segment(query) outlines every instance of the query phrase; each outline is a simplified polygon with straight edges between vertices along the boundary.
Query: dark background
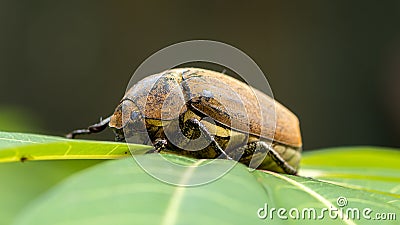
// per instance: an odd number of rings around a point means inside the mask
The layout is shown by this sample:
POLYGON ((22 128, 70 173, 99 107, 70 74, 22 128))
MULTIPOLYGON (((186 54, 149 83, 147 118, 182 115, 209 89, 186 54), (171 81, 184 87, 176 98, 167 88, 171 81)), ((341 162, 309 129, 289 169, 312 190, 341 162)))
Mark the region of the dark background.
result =
MULTIPOLYGON (((131 75, 140 63, 159 49, 181 41, 196 39, 209 39, 224 42, 240 49, 246 53, 257 63, 267 76, 276 99, 296 113, 300 119, 305 149, 350 145, 374 145, 400 147, 400 1, 300 1, 289 4, 282 1, 251 1, 239 3, 218 1, 165 1, 153 2, 139 1, 0 1, 0 130, 33 132, 54 135, 62 135, 75 128, 81 128, 98 121, 99 117, 111 114, 123 94, 131 75)), ((105 135, 94 137, 100 139, 112 137, 109 130, 105 135)))

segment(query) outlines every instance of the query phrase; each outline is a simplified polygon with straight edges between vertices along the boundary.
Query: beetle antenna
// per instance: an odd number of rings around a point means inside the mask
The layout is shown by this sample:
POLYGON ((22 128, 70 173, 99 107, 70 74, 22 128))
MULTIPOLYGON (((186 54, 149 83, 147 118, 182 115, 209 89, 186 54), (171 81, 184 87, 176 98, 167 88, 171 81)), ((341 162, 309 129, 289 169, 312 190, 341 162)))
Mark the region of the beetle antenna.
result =
POLYGON ((91 125, 86 129, 81 129, 75 130, 67 134, 65 137, 71 139, 75 138, 76 135, 88 134, 97 133, 103 131, 108 125, 110 121, 111 117, 111 116, 103 120, 101 118, 99 123, 91 125))

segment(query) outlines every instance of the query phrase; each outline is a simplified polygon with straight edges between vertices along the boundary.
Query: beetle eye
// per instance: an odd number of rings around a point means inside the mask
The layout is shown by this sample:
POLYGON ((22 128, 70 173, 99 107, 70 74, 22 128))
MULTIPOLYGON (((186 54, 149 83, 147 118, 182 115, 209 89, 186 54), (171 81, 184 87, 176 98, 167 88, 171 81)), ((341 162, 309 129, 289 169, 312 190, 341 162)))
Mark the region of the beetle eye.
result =
POLYGON ((131 118, 132 129, 136 131, 142 131, 142 132, 146 131, 146 129, 145 122, 140 113, 136 111, 132 111, 131 114, 130 118, 131 118))
POLYGON ((142 119, 138 119, 134 121, 133 122, 133 128, 135 131, 142 132, 146 132, 146 128, 145 121, 142 119))
POLYGON ((130 115, 131 120, 137 120, 139 115, 139 113, 135 111, 132 111, 131 116, 130 115))

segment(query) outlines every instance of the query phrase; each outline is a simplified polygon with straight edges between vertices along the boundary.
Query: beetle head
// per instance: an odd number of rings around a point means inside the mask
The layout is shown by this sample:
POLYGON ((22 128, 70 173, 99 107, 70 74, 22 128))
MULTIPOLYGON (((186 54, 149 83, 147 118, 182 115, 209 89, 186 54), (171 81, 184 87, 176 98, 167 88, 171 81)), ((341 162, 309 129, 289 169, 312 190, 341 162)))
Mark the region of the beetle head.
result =
POLYGON ((129 99, 125 99, 118 105, 114 113, 111 117, 109 125, 112 129, 113 128, 116 135, 116 141, 127 141, 130 143, 146 144, 148 141, 148 136, 145 122, 145 118, 139 109, 134 103, 134 102, 129 99))

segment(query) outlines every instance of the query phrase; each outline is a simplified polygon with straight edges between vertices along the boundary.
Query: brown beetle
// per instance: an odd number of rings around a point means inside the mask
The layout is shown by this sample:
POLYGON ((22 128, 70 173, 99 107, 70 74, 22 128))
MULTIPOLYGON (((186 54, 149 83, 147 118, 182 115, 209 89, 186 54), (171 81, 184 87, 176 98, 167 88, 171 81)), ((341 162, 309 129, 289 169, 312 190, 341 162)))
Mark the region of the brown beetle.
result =
POLYGON ((143 79, 129 89, 117 107, 113 115, 99 123, 91 126, 87 129, 75 130, 66 136, 73 139, 76 134, 86 134, 100 132, 108 126, 114 129, 117 141, 139 142, 147 144, 152 144, 157 152, 168 152, 198 158, 214 158, 221 156, 235 159, 249 166, 251 159, 263 152, 266 157, 258 164, 258 169, 262 169, 291 174, 296 174, 301 155, 302 142, 298 119, 292 112, 262 92, 253 88, 242 82, 224 74, 208 70, 195 68, 180 68, 165 71, 161 73, 149 76, 143 79), (192 140, 198 140, 200 136, 204 140, 193 146, 192 140))

